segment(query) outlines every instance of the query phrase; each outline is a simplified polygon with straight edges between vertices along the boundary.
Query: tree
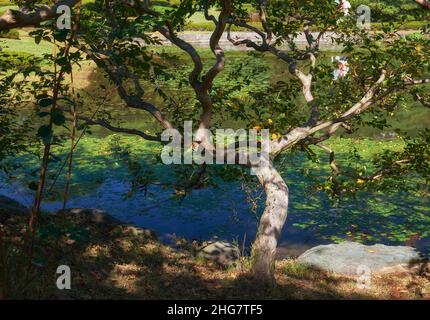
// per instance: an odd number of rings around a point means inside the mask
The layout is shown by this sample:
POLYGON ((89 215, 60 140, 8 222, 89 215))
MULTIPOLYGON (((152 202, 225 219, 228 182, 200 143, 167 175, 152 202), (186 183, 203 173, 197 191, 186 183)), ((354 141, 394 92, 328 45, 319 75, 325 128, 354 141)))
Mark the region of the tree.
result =
MULTIPOLYGON (((289 65, 290 72, 301 84, 304 97, 310 111, 308 120, 301 126, 288 128, 286 134, 272 142, 271 149, 272 160, 276 158, 280 153, 299 145, 306 146, 313 144, 326 149, 321 143, 332 137, 342 126, 353 132, 365 112, 372 112, 376 109, 386 109, 389 105, 388 100, 410 94, 415 86, 429 83, 428 54, 429 42, 424 35, 428 32, 425 27, 420 34, 404 38, 396 34, 393 25, 384 27, 382 34, 370 33, 365 30, 355 29, 355 20, 340 17, 332 1, 309 1, 305 4, 295 1, 284 2, 280 1, 271 1, 267 6, 261 1, 258 6, 261 22, 261 30, 246 23, 243 16, 234 17, 232 24, 246 28, 257 33, 261 39, 260 44, 248 39, 239 40, 228 37, 234 45, 244 45, 258 51, 273 54, 289 65), (318 58, 321 53, 320 42, 327 33, 344 47, 343 54, 348 56, 352 74, 339 81, 329 80, 330 75, 324 67, 318 65, 318 58), (299 49, 292 40, 300 31, 304 33, 307 43, 304 49, 299 49), (323 89, 326 85, 331 85, 339 97, 334 97, 323 89), (299 61, 308 61, 308 66, 298 68, 299 61), (277 48, 283 43, 288 45, 288 51, 277 48), (421 46, 427 48, 427 53, 421 56, 421 46), (320 32, 312 33, 311 28, 320 32)), ((256 257, 253 271, 269 281, 273 274, 275 251, 278 237, 286 218, 288 201, 288 189, 274 167, 269 170, 260 172, 258 176, 267 193, 266 209, 261 220, 259 233, 253 247, 256 257)))
MULTIPOLYGON (((172 115, 193 116, 197 108, 201 109, 198 129, 192 144, 195 149, 203 149, 213 157, 215 148, 207 133, 213 128, 214 114, 232 115, 233 111, 228 106, 237 102, 229 101, 228 105, 216 89, 216 79, 228 61, 219 41, 225 32, 233 45, 249 47, 261 55, 272 54, 288 66, 291 77, 272 88, 262 87, 250 96, 253 110, 247 109, 242 118, 248 128, 260 123, 272 121, 271 127, 277 132, 270 143, 270 162, 258 165, 247 162, 247 166, 253 170, 266 194, 266 207, 262 215, 257 236, 252 248, 253 274, 262 284, 271 284, 274 279, 275 254, 278 240, 287 217, 289 196, 288 187, 277 168, 277 159, 285 152, 308 152, 313 144, 328 151, 334 168, 334 153, 322 144, 341 130, 352 132, 362 125, 386 127, 386 122, 365 119, 365 114, 377 114, 386 118, 387 112, 393 112, 393 105, 407 97, 419 97, 419 101, 427 101, 424 85, 430 82, 429 66, 430 56, 429 27, 425 27, 419 32, 404 37, 399 35, 394 24, 385 25, 381 33, 373 33, 357 27, 354 17, 345 17, 332 0, 305 1, 267 1, 225 0, 201 1, 183 0, 177 5, 164 10, 152 6, 149 1, 113 1, 107 0, 88 5, 83 13, 81 33, 74 46, 93 60, 115 85, 119 96, 129 108, 144 111, 159 124, 160 130, 180 127, 180 122, 172 115), (194 93, 192 113, 189 106, 178 106, 174 113, 169 106, 158 106, 145 99, 145 90, 141 80, 156 82, 170 76, 162 59, 148 49, 148 45, 160 43, 153 35, 155 30, 188 55, 193 67, 188 76, 188 83, 194 93), (215 25, 208 44, 216 62, 206 67, 197 49, 178 35, 187 18, 198 11, 203 11, 206 20, 215 25), (332 41, 343 48, 341 53, 348 57, 349 73, 333 80, 333 65, 324 62, 321 42, 332 41), (236 39, 231 32, 233 25, 255 33, 260 39, 236 39), (249 10, 259 11, 259 27, 247 22, 249 10), (305 38, 305 47, 299 47, 294 40, 302 33, 305 38), (218 16, 210 14, 211 7, 218 10, 218 16), (259 111, 264 109, 270 110, 270 117, 259 111), (306 120, 298 110, 306 110, 306 120)), ((374 181, 376 175, 397 174, 399 170, 383 170, 387 168, 400 167, 403 172, 417 171, 415 148, 401 155, 393 155, 377 165, 381 167, 374 175, 365 176, 353 175, 354 179, 374 181)), ((159 132, 152 133, 113 125, 108 119, 79 115, 80 119, 91 125, 100 125, 116 132, 134 134, 151 141, 162 141, 159 132)), ((429 141, 425 133, 422 140, 424 149, 428 151, 429 141)), ((160 95, 168 101, 167 95, 159 90, 160 95)), ((334 169, 334 176, 343 173, 334 169)), ((69 112, 67 106, 58 106, 69 112)), ((428 154, 421 149, 420 154, 428 154)), ((235 150, 238 157, 241 151, 235 150)))
POLYGON ((415 2, 419 4, 421 6, 426 9, 430 9, 430 2, 427 0, 415 0, 415 2))
MULTIPOLYGON (((14 28, 20 28, 24 27, 37 26, 42 22, 57 17, 62 13, 58 13, 57 10, 60 6, 67 6, 71 8, 82 0, 58 0, 60 1, 55 1, 54 5, 50 6, 44 5, 32 12, 24 12, 21 10, 14 10, 8 9, 0 18, 0 31, 9 29, 14 28)), ((33 1, 33 4, 37 4, 37 1, 33 1)))
MULTIPOLYGON (((343 18, 336 5, 331 0, 314 2, 284 1, 259 2, 249 1, 184 1, 163 13, 152 8, 148 1, 123 2, 119 4, 108 2, 107 17, 99 17, 112 28, 105 38, 89 38, 82 48, 108 75, 118 88, 118 92, 129 108, 137 108, 148 112, 167 130, 175 126, 163 114, 161 108, 143 99, 144 90, 137 79, 145 75, 145 71, 139 70, 139 63, 130 61, 128 52, 146 52, 140 45, 127 40, 137 27, 141 28, 138 34, 148 43, 154 41, 149 31, 155 30, 188 55, 194 65, 189 77, 189 83, 195 93, 197 104, 202 110, 197 133, 193 143, 204 148, 208 153, 215 150, 207 134, 213 117, 215 93, 212 89, 217 75, 224 69, 226 57, 219 43, 222 33, 227 32, 232 43, 249 47, 259 52, 272 54, 288 65, 292 76, 291 83, 300 86, 309 112, 309 118, 301 126, 297 117, 284 122, 277 121, 277 131, 283 134, 271 142, 271 160, 269 164, 252 168, 266 193, 266 208, 261 218, 258 234, 253 247, 253 272, 260 281, 269 283, 273 281, 275 255, 278 239, 287 217, 288 201, 288 187, 276 168, 276 160, 282 152, 296 148, 306 148, 313 144, 319 146, 342 128, 352 130, 363 122, 362 113, 386 111, 392 101, 411 94, 415 88, 429 82, 429 42, 425 35, 428 31, 424 27, 421 33, 406 37, 398 36, 393 24, 385 26, 382 34, 370 33, 357 27, 354 19, 343 18), (205 74, 202 60, 197 50, 175 33, 184 25, 186 17, 200 10, 204 12, 206 19, 215 25, 210 40, 210 48, 216 61, 205 74), (320 43, 327 35, 344 48, 342 53, 350 57, 351 76, 333 82, 331 69, 317 62, 321 54, 320 43), (260 38, 259 43, 248 39, 235 40, 230 33, 231 24, 257 33, 260 38), (261 29, 246 23, 249 6, 254 6, 260 15, 261 29), (307 43, 304 49, 298 48, 293 40, 301 31, 305 35, 307 43), (211 15, 209 9, 212 5, 221 9, 218 17, 211 15), (328 84, 338 94, 325 95, 328 84), (126 81, 133 83, 133 90, 127 89, 126 81), (288 46, 288 50, 280 49, 283 44, 288 46), (315 34, 311 29, 320 30, 315 34)), ((135 133, 149 140, 158 140, 159 137, 140 132, 132 132, 128 129, 115 128, 103 121, 92 122, 120 132, 135 133)), ((296 94, 292 93, 286 98, 292 101, 296 94)), ((284 92, 291 89, 286 82, 284 92)))

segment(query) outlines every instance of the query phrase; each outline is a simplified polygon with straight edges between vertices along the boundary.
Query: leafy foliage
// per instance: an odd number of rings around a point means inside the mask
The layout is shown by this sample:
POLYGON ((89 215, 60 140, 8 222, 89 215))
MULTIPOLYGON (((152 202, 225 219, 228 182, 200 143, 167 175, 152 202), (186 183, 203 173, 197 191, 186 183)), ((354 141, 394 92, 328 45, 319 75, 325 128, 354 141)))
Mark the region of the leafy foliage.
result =
POLYGON ((28 102, 29 96, 29 83, 31 82, 27 77, 33 72, 38 72, 38 66, 39 60, 27 55, 5 52, 0 50, 0 71, 0 88, 0 170, 7 170, 12 169, 5 164, 4 160, 8 157, 12 156, 27 149, 28 145, 34 140, 33 136, 28 132, 32 121, 24 116, 20 116, 17 110, 28 102))
MULTIPOLYGON (((422 29, 404 36, 399 35, 399 24, 392 21, 425 20, 429 15, 412 7, 388 6, 385 0, 370 3, 377 21, 383 21, 380 32, 371 33, 356 27, 355 16, 345 17, 333 0, 291 1, 268 1, 266 8, 267 23, 252 31, 271 30, 273 41, 270 48, 256 45, 258 53, 252 51, 246 58, 232 59, 217 47, 211 47, 211 57, 219 63, 214 66, 201 58, 202 52, 181 41, 177 33, 185 29, 189 18, 206 10, 219 13, 224 1, 183 0, 166 7, 153 6, 143 8, 114 1, 109 9, 102 0, 97 0, 83 7, 81 29, 77 40, 72 40, 69 33, 56 30, 51 22, 32 32, 36 44, 47 41, 57 45, 57 55, 44 55, 50 67, 44 70, 29 69, 21 72, 26 76, 33 72, 38 80, 26 83, 32 96, 40 122, 37 135, 46 146, 60 144, 62 140, 60 128, 67 127, 65 110, 70 106, 70 88, 64 80, 56 78, 57 74, 68 74, 85 59, 94 61, 107 78, 128 107, 144 112, 154 110, 154 105, 147 101, 149 95, 160 105, 158 111, 168 118, 173 126, 181 130, 183 120, 198 120, 202 117, 201 110, 209 105, 218 116, 214 118, 210 130, 230 120, 244 128, 269 127, 274 141, 306 122, 313 106, 318 106, 319 123, 339 118, 356 104, 369 92, 373 92, 372 107, 353 117, 341 121, 347 129, 341 134, 358 133, 362 127, 372 127, 382 130, 391 129, 387 118, 393 117, 413 99, 425 105, 428 100, 426 86, 415 86, 413 81, 430 77, 430 54, 429 25, 424 25, 422 29), (293 40, 309 29, 329 32, 349 63, 349 74, 341 80, 332 78, 334 66, 328 54, 317 45, 315 37, 308 36, 308 45, 300 46, 293 40), (292 73, 275 79, 267 78, 268 56, 273 53, 292 73), (188 54, 187 60, 178 58, 177 54, 160 48, 160 41, 154 37, 154 31, 162 31, 183 51, 188 54), (303 97, 303 84, 295 74, 297 70, 313 75, 312 91, 314 100, 312 106, 303 97), (225 72, 211 81, 207 88, 201 89, 217 66, 225 72), (63 45, 69 40, 76 50, 68 52, 63 45), (385 79, 378 88, 374 88, 384 69, 385 79), (58 87, 58 97, 53 97, 52 88, 58 87), (58 67, 57 73, 52 71, 52 66, 58 67), (313 66, 311 57, 317 61, 313 66), (223 67, 224 61, 230 69, 223 67)), ((316 178, 314 184, 315 190, 327 192, 335 203, 340 203, 342 197, 353 198, 357 193, 401 190, 401 181, 406 177, 416 185, 415 191, 425 193, 429 182, 429 133, 427 129, 414 138, 398 130, 397 134, 404 140, 404 147, 400 150, 382 150, 371 159, 363 159, 355 149, 342 148, 344 162, 339 165, 340 169, 316 178)), ((121 146, 119 141, 114 141, 109 148, 115 158, 126 164, 132 183, 130 193, 148 189, 149 184, 160 183, 154 173, 139 162, 128 147, 121 146)), ((180 198, 190 193, 190 189, 216 184, 213 180, 199 175, 201 168, 191 166, 176 169, 175 193, 180 198), (199 181, 191 181, 196 175, 199 181)), ((374 213, 344 212, 342 221, 329 227, 352 233, 358 240, 365 232, 369 240, 375 239, 375 227, 369 226, 368 230, 354 230, 354 218, 367 219, 374 213)), ((250 13, 259 11, 259 0, 238 0, 232 2, 228 21, 246 26, 250 13)), ((313 165, 319 165, 326 155, 315 151, 307 138, 282 156, 287 157, 308 156, 313 165)), ((408 225, 418 222, 416 214, 409 217, 394 217, 387 225, 386 235, 401 241, 405 236, 405 232, 393 229, 399 221, 408 225)), ((232 180, 242 177, 242 170, 232 167, 205 170, 204 175, 232 180)), ((96 119, 101 123, 119 123, 99 99, 96 119)), ((5 128, 13 128, 13 111, 4 109, 5 128)), ((325 132, 315 132, 310 138, 325 140, 325 132)), ((144 132, 156 135, 164 128, 159 126, 144 132)), ((378 223, 392 214, 381 212, 377 217, 378 223)), ((319 223, 311 218, 303 227, 315 226, 319 223)), ((11 83, 9 74, 5 74, 5 87, 11 83)), ((20 141, 17 136, 9 135, 9 140, 20 141)), ((308 163, 303 170, 311 177, 308 163)), ((336 157, 330 153, 330 165, 336 157)), ((212 23, 216 18, 206 17, 212 23)), ((10 99, 10 95, 5 95, 3 99, 10 99)), ((329 226, 326 220, 322 225, 329 226)), ((279 164, 282 171, 284 163, 279 164)))

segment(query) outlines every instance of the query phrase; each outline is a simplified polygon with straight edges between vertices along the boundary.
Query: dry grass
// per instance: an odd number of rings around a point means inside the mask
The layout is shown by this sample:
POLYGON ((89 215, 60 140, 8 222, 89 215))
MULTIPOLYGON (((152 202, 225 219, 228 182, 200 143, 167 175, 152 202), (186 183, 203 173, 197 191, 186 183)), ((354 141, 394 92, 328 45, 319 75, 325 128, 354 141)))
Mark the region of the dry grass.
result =
MULTIPOLYGON (((235 267, 222 268, 194 258, 192 246, 184 243, 181 248, 176 250, 160 244, 148 236, 130 233, 126 226, 90 223, 84 216, 68 216, 60 222, 59 217, 45 216, 42 220, 41 230, 45 230, 61 224, 63 229, 74 230, 80 234, 87 232, 90 237, 74 240, 72 235, 52 237, 48 234, 38 245, 37 260, 46 262, 34 270, 37 276, 29 288, 23 292, 12 292, 9 297, 15 298, 76 299, 244 299, 430 299, 430 279, 428 274, 421 274, 417 269, 386 275, 373 275, 370 289, 358 289, 356 278, 316 271, 291 260, 278 261, 276 268, 277 286, 269 290, 260 290, 245 276, 249 261, 244 260, 235 267), (55 288, 56 267, 60 264, 70 265, 72 272, 72 290, 59 291, 55 288)), ((23 219, 17 224, 20 219, 9 219, 4 225, 9 240, 14 239, 14 244, 22 234, 23 219)))
POLYGON ((388 299, 430 299, 430 275, 422 274, 416 268, 390 273, 374 274, 371 279, 369 289, 360 289, 357 284, 357 276, 348 276, 331 273, 312 270, 300 264, 293 260, 285 260, 278 263, 277 268, 277 281, 280 286, 292 286, 297 289, 294 298, 299 299, 388 299))

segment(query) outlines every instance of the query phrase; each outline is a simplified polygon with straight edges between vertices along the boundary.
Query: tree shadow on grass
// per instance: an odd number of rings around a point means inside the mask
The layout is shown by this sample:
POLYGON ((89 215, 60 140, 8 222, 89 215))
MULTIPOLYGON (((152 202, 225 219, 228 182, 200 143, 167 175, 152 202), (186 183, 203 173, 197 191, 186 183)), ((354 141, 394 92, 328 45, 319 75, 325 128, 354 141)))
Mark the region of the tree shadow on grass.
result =
MULTIPOLYGON (((33 286, 35 297, 53 299, 352 299, 368 299, 372 297, 364 294, 348 295, 336 289, 339 285, 352 280, 313 273, 306 273, 299 279, 278 271, 278 281, 275 287, 269 290, 260 287, 258 282, 253 281, 242 272, 232 268, 224 268, 198 260, 194 257, 191 249, 185 247, 179 251, 158 243, 146 230, 118 224, 114 221, 95 221, 86 214, 74 214, 64 216, 49 216, 44 222, 56 226, 62 223, 68 235, 57 238, 56 246, 48 251, 45 244, 38 254, 39 261, 44 257, 47 262, 46 267, 40 270, 43 280, 33 286), (69 265, 72 271, 72 290, 58 291, 55 286, 56 267, 63 264, 69 265)), ((29 299, 33 297, 30 291, 29 299)))
MULTIPOLYGON (((174 249, 160 244, 148 230, 121 224, 112 217, 87 210, 71 210, 62 215, 43 215, 40 220, 34 257, 32 275, 34 279, 24 292, 13 292, 10 297, 20 299, 171 299, 363 299, 373 299, 378 297, 372 292, 356 290, 356 279, 305 269, 291 261, 291 266, 287 267, 284 262, 279 262, 276 271, 277 283, 272 289, 261 288, 259 281, 251 280, 242 270, 247 270, 239 263, 239 268, 224 268, 196 259, 191 248, 185 245, 180 249, 174 249), (59 265, 67 265, 71 268, 72 278, 72 290, 58 290, 56 286, 57 275, 56 270, 59 265)), ((15 239, 23 236, 21 231, 27 220, 26 216, 10 215, 1 220, 6 232, 6 244, 17 247, 15 239)))
MULTIPOLYGON (((96 210, 69 210, 62 214, 43 214, 40 219, 35 246, 31 276, 35 278, 25 290, 12 292, 8 298, 25 299, 350 299, 367 299, 372 297, 363 294, 350 296, 338 290, 339 285, 350 280, 309 272, 287 272, 278 268, 277 275, 278 281, 275 287, 269 290, 260 287, 259 281, 253 281, 237 268, 224 268, 196 259, 191 246, 186 245, 176 250, 158 243, 151 231, 123 224, 117 220, 96 210), (71 290, 58 290, 56 285, 57 269, 61 265, 68 265, 71 270, 71 290)), ((0 212, 6 246, 23 249, 22 240, 22 231, 28 216, 11 212, 7 215, 0 212)), ((7 261, 11 266, 14 261, 7 261)))

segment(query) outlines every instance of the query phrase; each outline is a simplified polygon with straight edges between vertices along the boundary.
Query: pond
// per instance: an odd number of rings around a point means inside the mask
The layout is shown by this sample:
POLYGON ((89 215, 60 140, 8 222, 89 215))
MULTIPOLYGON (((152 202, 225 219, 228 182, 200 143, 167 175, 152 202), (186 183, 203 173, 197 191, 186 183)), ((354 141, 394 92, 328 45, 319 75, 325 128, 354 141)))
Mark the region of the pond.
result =
MULTIPOLYGON (((84 138, 83 146, 77 150, 72 192, 68 207, 95 208, 104 210, 121 220, 154 230, 162 242, 173 243, 175 236, 202 241, 217 237, 231 241, 248 248, 256 233, 259 215, 263 209, 264 197, 258 200, 259 209, 253 214, 241 183, 219 181, 216 187, 211 186, 194 191, 182 201, 171 200, 172 190, 150 184, 147 190, 130 193, 132 181, 125 164, 108 152, 104 153, 102 145, 111 139, 110 132, 102 129, 94 129, 94 138, 84 138)), ((290 188, 289 216, 280 240, 279 257, 296 256, 315 245, 346 239, 359 240, 370 243, 404 244, 414 246, 424 253, 430 253, 430 238, 425 234, 425 230, 430 230, 430 210, 428 197, 420 197, 412 192, 394 192, 390 194, 360 194, 358 198, 345 201, 335 207, 325 192, 309 192, 309 182, 299 169, 286 166, 283 174, 290 188), (357 234, 368 234, 367 238, 357 238, 357 234)), ((102 107, 102 112, 108 112, 125 127, 146 128, 156 128, 144 113, 127 110, 116 95, 115 89, 108 83, 99 72, 84 70, 81 93, 85 102, 86 112, 90 113, 101 104, 94 96, 103 95, 99 85, 107 85, 108 94, 102 107)), ((26 205, 31 205, 33 193, 27 185, 35 176, 38 166, 38 159, 21 157, 13 160, 26 166, 9 177, 1 177, 0 194, 13 198, 26 205)), ((397 120, 392 121, 393 129, 399 127, 412 134, 425 127, 430 127, 430 110, 411 105, 412 111, 400 111, 397 120)), ((275 59, 268 58, 268 69, 260 78, 254 79, 255 83, 285 77, 288 73, 286 66, 275 59)), ((60 192, 65 178, 61 177, 54 195, 43 203, 43 210, 54 211, 61 208, 60 192)), ((244 52, 227 52, 234 64, 244 60, 249 68, 259 63, 259 57, 253 57, 244 52)), ((380 137, 381 131, 365 128, 359 133, 369 137, 380 137)), ((156 150, 143 148, 134 151, 141 160, 156 150)), ((147 98, 153 102, 162 104, 161 100, 148 89, 147 98)), ((61 159, 65 158, 68 146, 54 151, 61 159)), ((144 146, 144 142, 136 139, 130 142, 133 148, 144 146)), ((186 65, 186 57, 177 52, 179 65, 186 65)), ((30 109, 22 111, 22 117, 35 117, 30 109)), ((168 89, 175 96, 180 90, 172 84, 168 89)), ((225 81, 230 70, 227 64, 227 69, 218 81, 225 81)), ((166 176, 174 169, 156 168, 166 176)), ((224 125, 233 127, 241 125, 233 121, 224 125)), ((209 52, 202 52, 205 60, 211 59, 209 52)), ((53 164, 51 175, 58 169, 59 164, 53 164)), ((181 94, 187 95, 187 90, 181 90, 181 94)), ((187 67, 182 72, 187 74, 187 67)), ((34 122, 37 127, 37 117, 34 122)))
MULTIPOLYGON (((80 113, 90 117, 98 109, 98 116, 108 116, 124 127, 148 130, 152 132, 159 130, 159 126, 144 112, 139 110, 126 108, 124 104, 118 96, 114 85, 108 82, 103 73, 88 62, 84 62, 81 69, 76 71, 75 80, 81 99, 80 113)), ((237 51, 226 51, 227 62, 225 69, 215 80, 215 86, 224 86, 226 90, 238 84, 230 79, 233 73, 239 73, 244 76, 249 73, 253 74, 246 90, 251 91, 263 83, 273 83, 290 78, 287 64, 267 53, 263 56, 254 54, 251 52, 237 51)), ((380 138, 394 133, 397 128, 413 136, 422 129, 430 127, 430 109, 422 107, 419 103, 411 99, 406 106, 402 106, 397 109, 395 117, 388 117, 387 121, 392 126, 388 130, 382 131, 376 128, 364 127, 353 135, 362 136, 380 138)), ((187 79, 188 75, 192 68, 190 61, 187 55, 171 46, 155 46, 148 49, 158 53, 162 52, 171 57, 170 66, 174 70, 173 75, 177 78, 166 81, 161 81, 156 85, 163 89, 168 96, 175 99, 177 103, 193 105, 193 91, 188 85, 178 88, 180 82, 187 79)), ((145 98, 158 106, 163 110, 163 106, 167 103, 154 91, 155 87, 152 83, 142 82, 145 89, 145 98)), ((35 116, 33 106, 29 106, 20 110, 22 119, 31 119, 36 131, 42 120, 35 116)), ((213 54, 208 50, 203 48, 197 48, 207 69, 214 61, 213 54)), ((322 52, 321 61, 328 64, 332 56, 339 55, 339 52, 327 50, 322 52)), ((236 120, 223 119, 223 126, 235 128, 241 127, 241 122, 236 120)), ((96 136, 103 137, 111 133, 107 130, 97 127, 93 127, 93 131, 96 136)), ((194 111, 194 116, 198 116, 200 111, 194 111)), ((15 44, 11 49, 20 49, 15 44)), ((170 120, 175 120, 174 115, 170 115, 170 120)), ((217 120, 216 113, 213 121, 217 120)))
MULTIPOLYGON (((142 168, 150 168, 151 172, 143 171, 143 175, 156 175, 158 182, 170 182, 179 166, 152 165, 147 154, 157 154, 157 150, 142 143, 136 138, 110 136, 105 138, 85 138, 76 151, 73 182, 68 208, 95 208, 104 210, 123 221, 154 230, 161 241, 173 245, 175 236, 191 240, 207 241, 215 237, 232 241, 248 248, 256 233, 259 216, 264 208, 264 197, 258 189, 247 190, 240 181, 226 182, 219 178, 214 185, 194 190, 183 199, 172 198, 174 189, 151 183, 145 188, 131 191, 135 176, 130 173, 125 160, 114 151, 118 146, 131 147, 142 168), (251 193, 257 204, 257 210, 251 210, 253 204, 247 200, 251 193)), ((335 206, 325 192, 310 189, 312 182, 299 171, 306 161, 298 156, 294 161, 278 164, 290 188, 289 217, 280 238, 279 257, 296 256, 313 246, 345 239, 363 241, 367 243, 379 243, 416 246, 423 253, 430 253, 430 238, 426 235, 430 229, 430 210, 428 197, 420 197, 415 192, 395 191, 391 193, 362 193, 355 199, 347 199, 335 206)), ((29 207, 34 194, 25 183, 36 178, 38 163, 37 157, 19 157, 16 162, 26 163, 26 167, 17 170, 12 177, 1 177, 0 194, 13 198, 29 207)), ((56 211, 62 208, 61 193, 64 186, 64 177, 60 177, 53 193, 45 200, 42 207, 47 211, 56 211)), ((55 153, 62 159, 66 159, 67 151, 67 145, 55 153)), ((51 165, 50 177, 54 176, 62 162, 51 165)), ((51 187, 52 177, 47 185, 51 187)))

